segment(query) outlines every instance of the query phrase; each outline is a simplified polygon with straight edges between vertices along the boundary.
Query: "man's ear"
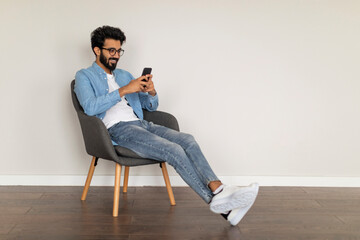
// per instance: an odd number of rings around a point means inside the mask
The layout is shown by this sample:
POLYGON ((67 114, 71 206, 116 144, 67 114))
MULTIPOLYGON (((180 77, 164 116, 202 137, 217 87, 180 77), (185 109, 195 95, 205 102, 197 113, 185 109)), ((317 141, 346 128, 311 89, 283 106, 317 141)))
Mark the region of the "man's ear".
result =
POLYGON ((101 53, 101 49, 98 47, 94 47, 94 49, 93 49, 96 55, 99 56, 101 53))

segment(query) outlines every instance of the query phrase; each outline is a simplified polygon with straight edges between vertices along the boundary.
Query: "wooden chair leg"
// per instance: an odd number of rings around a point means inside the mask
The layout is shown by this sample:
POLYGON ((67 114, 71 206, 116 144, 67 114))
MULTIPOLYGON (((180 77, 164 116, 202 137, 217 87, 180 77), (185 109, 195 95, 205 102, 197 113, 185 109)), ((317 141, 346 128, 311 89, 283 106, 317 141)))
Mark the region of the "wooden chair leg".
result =
POLYGON ((128 181, 129 175, 129 171, 130 167, 129 166, 125 166, 124 182, 123 189, 123 193, 127 193, 128 181))
POLYGON ((121 170, 121 165, 117 163, 116 162, 115 175, 115 179, 114 194, 113 211, 113 217, 117 217, 118 216, 119 204, 120 186, 121 170))
POLYGON ((89 170, 88 174, 83 191, 82 195, 81 200, 86 200, 87 195, 93 175, 95 169, 95 165, 96 157, 93 157, 92 160, 89 170))
POLYGON ((166 166, 166 164, 167 163, 163 162, 162 161, 161 166, 162 171, 166 186, 168 194, 170 200, 170 204, 173 206, 176 205, 176 204, 172 189, 166 166))

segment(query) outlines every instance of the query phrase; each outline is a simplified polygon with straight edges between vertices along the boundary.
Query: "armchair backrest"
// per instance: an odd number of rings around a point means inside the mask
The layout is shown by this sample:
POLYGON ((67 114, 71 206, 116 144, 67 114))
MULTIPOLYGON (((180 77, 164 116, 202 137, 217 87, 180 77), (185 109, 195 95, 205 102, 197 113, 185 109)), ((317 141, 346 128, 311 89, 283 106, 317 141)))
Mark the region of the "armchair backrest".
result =
POLYGON ((74 91, 75 81, 74 79, 71 83, 71 93, 73 105, 77 113, 78 111, 83 112, 83 109, 80 104, 74 91))
POLYGON ((98 118, 94 116, 89 116, 84 113, 83 109, 80 104, 74 91, 75 81, 74 79, 71 83, 71 92, 73 104, 77 114, 80 124, 82 132, 86 150, 89 155, 97 157, 114 161, 118 157, 113 146, 111 139, 107 130, 105 126, 102 121, 98 118))

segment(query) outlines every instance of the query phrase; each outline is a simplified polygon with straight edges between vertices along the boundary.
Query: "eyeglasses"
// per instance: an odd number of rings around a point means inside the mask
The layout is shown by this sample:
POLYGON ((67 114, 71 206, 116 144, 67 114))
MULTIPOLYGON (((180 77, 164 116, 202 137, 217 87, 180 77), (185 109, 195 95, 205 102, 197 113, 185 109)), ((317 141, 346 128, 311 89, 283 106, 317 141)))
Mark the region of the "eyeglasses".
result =
POLYGON ((112 56, 113 56, 117 53, 120 55, 118 56, 122 56, 124 54, 124 50, 120 48, 121 49, 116 50, 115 48, 102 48, 100 49, 104 49, 110 52, 108 53, 112 56))

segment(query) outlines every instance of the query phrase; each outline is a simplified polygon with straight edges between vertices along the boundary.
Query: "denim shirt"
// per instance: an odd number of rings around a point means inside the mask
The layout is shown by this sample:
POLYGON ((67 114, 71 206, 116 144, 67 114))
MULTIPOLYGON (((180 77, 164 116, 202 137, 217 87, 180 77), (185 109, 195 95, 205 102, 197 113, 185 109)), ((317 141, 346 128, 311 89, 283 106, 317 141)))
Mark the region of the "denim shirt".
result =
MULTIPOLYGON (((81 105, 87 115, 96 116, 101 119, 104 118, 107 110, 117 103, 121 101, 119 91, 114 91, 109 93, 106 73, 95 61, 90 68, 82 69, 76 73, 75 80, 75 86, 74 90, 81 105)), ((147 93, 139 92, 139 93, 126 94, 126 99, 139 119, 143 119, 143 113, 142 108, 143 108, 149 111, 155 111, 158 106, 158 95, 152 96, 147 93)), ((116 69, 112 72, 115 78, 115 80, 120 88, 130 83, 134 78, 129 72, 121 69, 116 69)))

